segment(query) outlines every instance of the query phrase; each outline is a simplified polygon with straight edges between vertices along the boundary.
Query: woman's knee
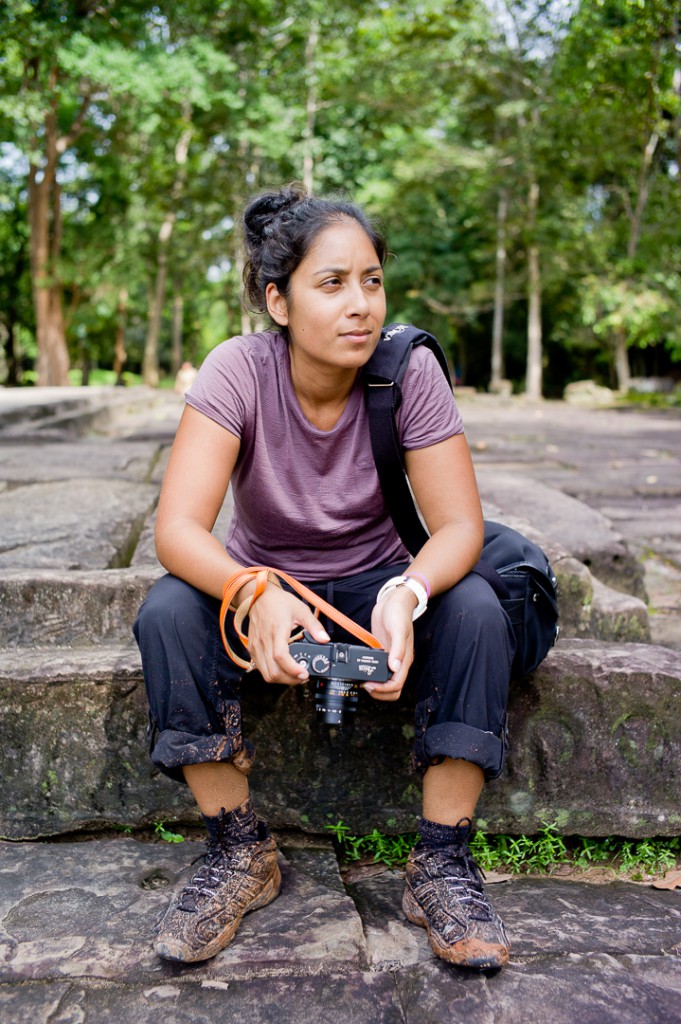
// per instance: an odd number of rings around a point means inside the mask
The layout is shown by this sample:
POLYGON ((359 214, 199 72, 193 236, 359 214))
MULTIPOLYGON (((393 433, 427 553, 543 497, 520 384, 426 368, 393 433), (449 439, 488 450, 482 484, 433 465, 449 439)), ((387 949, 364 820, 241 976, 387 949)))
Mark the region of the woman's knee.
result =
POLYGON ((179 625, 181 629, 193 630, 204 619, 206 611, 206 603, 211 599, 175 576, 165 575, 154 584, 139 609, 133 628, 134 634, 139 644, 143 637, 167 636, 169 630, 177 631, 179 625))
POLYGON ((486 580, 475 574, 469 574, 453 587, 438 598, 437 609, 434 606, 433 627, 440 631, 445 630, 450 637, 453 630, 479 637, 505 637, 509 629, 508 619, 495 593, 486 580))

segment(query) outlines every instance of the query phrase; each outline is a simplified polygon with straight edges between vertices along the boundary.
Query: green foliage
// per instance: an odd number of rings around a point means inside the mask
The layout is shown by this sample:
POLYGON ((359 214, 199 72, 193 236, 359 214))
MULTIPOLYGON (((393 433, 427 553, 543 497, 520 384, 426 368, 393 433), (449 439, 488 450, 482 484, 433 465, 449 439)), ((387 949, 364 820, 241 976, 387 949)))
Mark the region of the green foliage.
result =
POLYGON ((675 866, 681 849, 681 842, 678 838, 633 840, 618 838, 593 839, 579 836, 574 842, 572 857, 574 863, 579 867, 583 868, 600 863, 613 863, 620 871, 641 877, 643 872, 650 874, 660 874, 675 866))
POLYGON ((599 337, 609 338, 615 331, 624 331, 629 345, 645 348, 663 341, 672 351, 681 355, 681 329, 678 312, 681 307, 681 275, 671 274, 661 274, 648 281, 643 278, 612 280, 589 277, 585 279, 582 302, 583 321, 599 337))
POLYGON ((171 843, 181 843, 185 841, 184 836, 178 833, 176 833, 166 828, 164 822, 156 822, 154 830, 155 832, 163 841, 171 843))
MULTIPOLYGON (((469 846, 482 871, 502 871, 514 873, 550 873, 559 865, 568 864, 580 869, 596 866, 609 867, 636 880, 645 874, 656 875, 674 867, 681 853, 681 840, 677 838, 633 840, 617 837, 599 839, 584 837, 563 837, 556 830, 555 823, 545 823, 536 836, 493 835, 482 831, 475 832, 469 846)), ((418 836, 415 832, 388 837, 376 829, 365 837, 352 835, 348 826, 340 819, 336 824, 325 826, 333 835, 343 859, 351 863, 370 856, 375 862, 395 867, 404 865, 418 836)))
POLYGON ((293 0, 284 11, 272 0, 148 2, 135 0, 106 4, 10 0, 0 6, 0 337, 5 349, 4 373, 30 379, 35 334, 26 185, 30 162, 41 173, 47 162, 48 125, 56 132, 60 222, 49 269, 62 288, 72 363, 112 366, 121 295, 125 291, 126 371, 140 370, 149 320, 149 297, 162 265, 165 278, 159 352, 162 372, 171 370, 172 298, 183 297, 182 356, 197 362, 223 337, 241 331, 238 219, 246 198, 256 190, 313 172, 315 190, 346 189, 386 224, 393 253, 387 277, 390 318, 417 321, 440 337, 465 383, 485 387, 489 377, 499 196, 506 193, 504 331, 506 374, 521 383, 526 360, 528 244, 540 247, 545 375, 548 392, 559 395, 566 382, 590 375, 612 384, 613 336, 623 334, 638 373, 673 371, 681 360, 679 126, 677 6, 672 0, 485 4, 480 0, 393 0, 379 5, 293 0), (540 190, 536 213, 529 216, 529 182, 540 190), (189 133, 187 159, 180 170, 177 145, 189 133))
POLYGON ((417 834, 405 834, 393 836, 383 834, 376 828, 368 835, 358 837, 350 834, 350 829, 341 819, 336 824, 325 826, 333 835, 344 858, 348 861, 357 861, 364 857, 371 857, 375 863, 384 863, 390 867, 397 866, 405 863, 411 849, 417 838, 417 834))

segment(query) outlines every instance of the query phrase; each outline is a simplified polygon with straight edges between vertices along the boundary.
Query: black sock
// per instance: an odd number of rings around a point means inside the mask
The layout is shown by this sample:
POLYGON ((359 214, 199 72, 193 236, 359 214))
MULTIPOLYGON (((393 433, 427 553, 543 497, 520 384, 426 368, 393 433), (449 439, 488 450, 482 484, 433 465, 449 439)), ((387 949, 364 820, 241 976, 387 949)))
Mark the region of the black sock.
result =
POLYGON ((419 826, 419 839, 416 849, 430 848, 428 849, 456 845, 466 845, 470 839, 471 823, 470 818, 461 818, 455 827, 438 823, 422 817, 419 826))
POLYGON ((250 797, 243 804, 227 813, 223 807, 217 816, 203 816, 211 845, 230 846, 261 840, 269 836, 269 830, 265 823, 258 821, 250 797))

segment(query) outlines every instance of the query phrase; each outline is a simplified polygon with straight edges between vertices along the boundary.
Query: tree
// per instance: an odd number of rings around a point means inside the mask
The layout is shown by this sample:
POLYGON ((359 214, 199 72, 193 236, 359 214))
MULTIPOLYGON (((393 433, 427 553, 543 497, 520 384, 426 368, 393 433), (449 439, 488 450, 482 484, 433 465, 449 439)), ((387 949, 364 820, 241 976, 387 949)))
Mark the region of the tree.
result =
POLYGON ((68 383, 69 357, 65 330, 61 268, 63 233, 62 178, 65 158, 86 131, 101 135, 106 121, 106 101, 112 87, 121 87, 122 80, 133 81, 140 67, 134 56, 124 49, 125 39, 120 23, 139 25, 139 13, 135 4, 118 4, 116 16, 93 0, 70 4, 11 0, 5 6, 5 16, 0 27, 0 37, 6 56, 6 84, 0 107, 0 122, 8 129, 13 145, 25 155, 28 165, 27 183, 30 262, 38 352, 38 384, 61 385, 68 383))
MULTIPOLYGON (((676 102, 674 82, 678 61, 675 55, 679 12, 670 0, 651 0, 644 5, 627 0, 612 0, 596 6, 583 5, 575 16, 564 47, 557 80, 564 93, 564 119, 574 122, 579 111, 581 143, 573 151, 572 175, 587 180, 587 198, 590 204, 592 265, 585 268, 582 319, 592 316, 593 333, 609 345, 618 389, 626 393, 630 379, 629 347, 651 343, 647 330, 641 328, 641 317, 646 310, 659 329, 666 320, 657 315, 678 293, 678 288, 659 285, 675 262, 673 252, 678 249, 678 234, 671 227, 681 212, 673 198, 676 149, 674 134, 676 102), (655 201, 656 192, 663 197, 658 210, 655 201)), ((673 333, 664 334, 674 348, 673 333)))

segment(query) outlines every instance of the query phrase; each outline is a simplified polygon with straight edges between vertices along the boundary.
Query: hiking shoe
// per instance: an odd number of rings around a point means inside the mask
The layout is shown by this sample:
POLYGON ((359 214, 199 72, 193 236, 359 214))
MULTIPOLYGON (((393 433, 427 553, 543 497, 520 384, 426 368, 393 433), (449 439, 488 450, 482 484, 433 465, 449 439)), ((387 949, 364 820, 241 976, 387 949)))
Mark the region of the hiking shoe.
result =
POLYGON ((431 947, 436 955, 455 965, 481 970, 497 969, 508 963, 509 945, 503 924, 492 908, 483 888, 483 877, 466 843, 443 847, 415 849, 411 852, 406 869, 406 885, 402 903, 404 913, 408 920, 427 929, 431 947))
POLYGON ((279 893, 281 880, 275 841, 270 837, 229 847, 211 843, 202 866, 175 896, 157 927, 154 950, 161 957, 172 961, 195 962, 211 958, 228 945, 234 936, 244 915, 273 901, 279 893))

